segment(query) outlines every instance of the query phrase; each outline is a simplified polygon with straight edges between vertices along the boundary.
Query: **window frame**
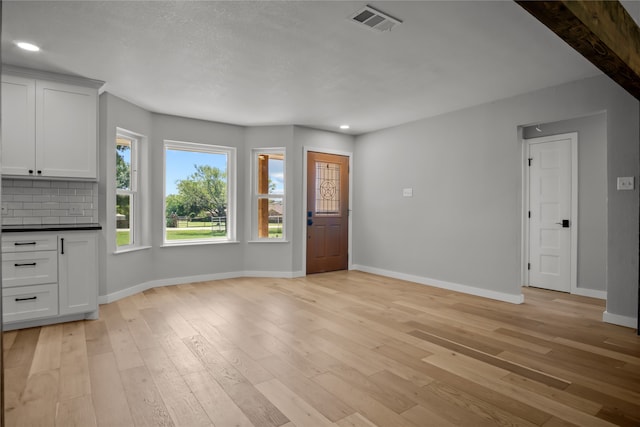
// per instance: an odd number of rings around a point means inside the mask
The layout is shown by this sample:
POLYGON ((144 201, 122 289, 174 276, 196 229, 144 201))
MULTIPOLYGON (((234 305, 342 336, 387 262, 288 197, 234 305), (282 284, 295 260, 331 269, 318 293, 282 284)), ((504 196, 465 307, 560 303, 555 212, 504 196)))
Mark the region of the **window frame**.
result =
POLYGON ((117 140, 122 139, 130 140, 130 182, 129 189, 119 189, 117 185, 117 164, 114 165, 115 201, 114 206, 117 210, 117 196, 122 195, 129 196, 129 228, 130 243, 126 245, 117 245, 117 238, 118 229, 116 220, 114 237, 115 253, 126 252, 143 247, 143 240, 141 222, 140 185, 139 179, 140 171, 139 153, 144 136, 121 128, 116 128, 116 135, 114 143, 115 153, 117 153, 117 148, 120 144, 117 140))
POLYGON ((286 196, 287 190, 286 179, 287 175, 286 164, 287 156, 285 147, 260 147, 252 149, 251 154, 252 177, 251 182, 251 200, 252 236, 252 242, 286 242, 287 236, 286 230, 287 226, 287 213, 286 215, 287 205, 286 196), (278 154, 283 156, 283 187, 282 192, 263 194, 259 193, 259 156, 263 154, 278 154), (260 199, 274 199, 282 201, 282 233, 281 237, 259 237, 259 224, 258 205, 260 199))
POLYGON ((163 145, 163 176, 162 207, 162 246, 167 247, 212 244, 237 243, 237 232, 236 228, 237 208, 237 177, 236 173, 237 167, 237 151, 236 147, 172 140, 164 140, 163 145), (226 229, 227 233, 226 238, 207 238, 172 240, 167 240, 166 201, 167 150, 185 151, 209 154, 223 154, 227 156, 227 184, 226 229))

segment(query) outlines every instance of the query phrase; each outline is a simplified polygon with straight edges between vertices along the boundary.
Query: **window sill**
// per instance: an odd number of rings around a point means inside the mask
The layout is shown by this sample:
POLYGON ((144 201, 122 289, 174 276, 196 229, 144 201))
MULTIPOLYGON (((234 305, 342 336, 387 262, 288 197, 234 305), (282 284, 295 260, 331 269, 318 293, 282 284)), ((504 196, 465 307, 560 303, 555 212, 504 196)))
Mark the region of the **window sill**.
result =
POLYGON ((186 241, 175 243, 165 243, 159 247, 163 248, 180 247, 189 246, 212 245, 234 244, 238 244, 241 242, 237 241, 224 240, 222 241, 192 241, 184 240, 186 241))
POLYGON ((151 246, 136 246, 138 247, 133 247, 115 251, 113 254, 114 255, 126 254, 127 253, 150 249, 153 247, 151 246))
POLYGON ((264 243, 290 243, 290 241, 282 239, 261 239, 259 240, 251 240, 246 243, 252 244, 257 243, 259 244, 264 243))

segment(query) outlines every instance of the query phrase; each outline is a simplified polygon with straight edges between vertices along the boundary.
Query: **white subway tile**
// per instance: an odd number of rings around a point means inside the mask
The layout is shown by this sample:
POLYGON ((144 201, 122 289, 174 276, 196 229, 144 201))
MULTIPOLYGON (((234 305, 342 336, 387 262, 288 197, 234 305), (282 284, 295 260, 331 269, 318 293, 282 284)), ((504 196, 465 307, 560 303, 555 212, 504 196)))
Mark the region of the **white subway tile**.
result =
POLYGON ((69 186, 68 182, 64 181, 52 181, 52 187, 59 188, 68 188, 69 186))
POLYGON ((33 202, 46 202, 50 201, 51 196, 49 195, 34 195, 33 198, 33 202))
POLYGON ((15 195, 13 198, 14 201, 19 202, 32 202, 33 200, 33 196, 31 195, 15 195))
POLYGON ((64 209, 52 209, 51 212, 51 216, 65 217, 68 216, 68 210, 64 209))
POLYGON ((13 184, 14 187, 33 187, 33 181, 31 180, 15 180, 13 184))
POLYGON ((33 214, 32 210, 26 210, 22 209, 24 210, 14 210, 14 216, 19 217, 29 217, 33 216, 33 214))
POLYGON ((35 180, 33 183, 33 187, 46 188, 50 188, 51 186, 51 181, 47 180, 35 180))
POLYGON ((26 202, 24 203, 23 204, 23 209, 41 209, 42 207, 42 203, 26 202))
POLYGON ((42 223, 45 224, 49 225, 54 224, 59 224, 60 222, 59 217, 43 217, 42 219, 42 223))
POLYGON ((72 195, 68 196, 68 201, 72 203, 79 203, 84 202, 84 196, 77 196, 72 195))
POLYGON ((39 210, 34 210, 33 212, 33 216, 36 217, 46 217, 51 216, 51 210, 41 209, 39 210))
POLYGON ((23 225, 22 218, 18 218, 14 217, 12 218, 3 216, 2 219, 2 225, 23 225))
POLYGON ((42 224, 42 218, 40 217, 27 217, 23 218, 23 224, 26 225, 38 225, 42 224))
POLYGON ((76 217, 60 217, 59 220, 60 220, 59 223, 62 224, 76 224, 76 217))

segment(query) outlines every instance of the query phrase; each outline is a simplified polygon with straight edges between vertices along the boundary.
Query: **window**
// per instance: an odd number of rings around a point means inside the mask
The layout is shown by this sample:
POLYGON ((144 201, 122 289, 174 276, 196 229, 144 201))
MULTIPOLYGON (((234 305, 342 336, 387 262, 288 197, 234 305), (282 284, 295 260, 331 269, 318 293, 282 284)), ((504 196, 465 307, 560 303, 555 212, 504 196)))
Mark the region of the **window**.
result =
POLYGON ((271 240, 276 239, 284 240, 285 236, 285 150, 280 148, 254 150, 254 173, 255 177, 253 181, 254 215, 254 238, 271 240))
POLYGON ((169 245, 235 241, 235 148, 174 141, 165 141, 165 181, 164 204, 165 211, 164 244, 169 245))
POLYGON ((140 136, 118 129, 116 136, 115 153, 116 160, 115 165, 116 195, 116 249, 127 249, 140 244, 139 215, 137 215, 138 207, 138 167, 137 158, 140 136))

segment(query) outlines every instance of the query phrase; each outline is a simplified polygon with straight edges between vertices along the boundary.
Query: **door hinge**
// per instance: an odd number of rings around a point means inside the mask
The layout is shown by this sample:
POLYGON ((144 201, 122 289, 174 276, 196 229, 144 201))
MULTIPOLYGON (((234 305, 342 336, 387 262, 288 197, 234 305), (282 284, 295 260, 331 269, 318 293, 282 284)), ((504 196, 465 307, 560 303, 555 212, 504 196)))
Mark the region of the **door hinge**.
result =
POLYGON ((532 164, 532 162, 533 158, 528 158, 528 166, 531 166, 532 164))
POLYGON ((528 263, 527 268, 527 270, 530 270, 531 269, 531 265, 532 264, 528 263))

